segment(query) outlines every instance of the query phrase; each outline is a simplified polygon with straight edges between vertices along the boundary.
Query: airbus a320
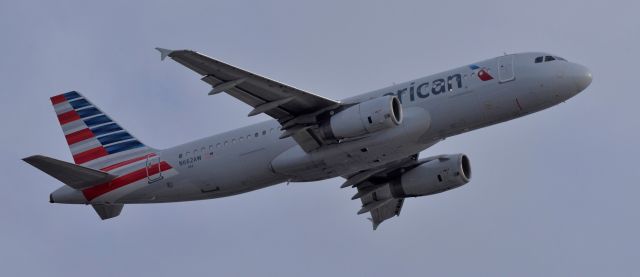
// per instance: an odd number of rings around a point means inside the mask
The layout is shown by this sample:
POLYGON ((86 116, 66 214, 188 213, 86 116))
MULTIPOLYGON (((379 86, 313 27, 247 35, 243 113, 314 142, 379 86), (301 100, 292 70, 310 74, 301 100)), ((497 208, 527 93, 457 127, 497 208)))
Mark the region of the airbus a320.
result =
POLYGON ((250 116, 265 114, 273 119, 162 150, 152 148, 141 142, 79 92, 73 91, 51 97, 52 104, 73 157, 73 163, 39 155, 24 158, 26 162, 65 184, 50 194, 50 203, 80 204, 91 205, 102 219, 119 216, 124 204, 175 202, 217 198, 235 195, 286 182, 306 182, 341 177, 345 180, 341 187, 351 187, 357 190, 353 198, 363 202, 358 214, 369 213, 375 230, 381 222, 400 214, 405 199, 436 194, 467 184, 472 179, 470 161, 465 154, 452 154, 418 158, 420 152, 449 137, 530 114, 564 102, 587 88, 593 80, 590 71, 585 67, 548 53, 521 53, 500 56, 337 101, 320 96, 249 72, 193 51, 155 48, 161 53, 161 61, 168 57, 194 71, 212 88, 208 95, 225 93, 251 106, 250 116))

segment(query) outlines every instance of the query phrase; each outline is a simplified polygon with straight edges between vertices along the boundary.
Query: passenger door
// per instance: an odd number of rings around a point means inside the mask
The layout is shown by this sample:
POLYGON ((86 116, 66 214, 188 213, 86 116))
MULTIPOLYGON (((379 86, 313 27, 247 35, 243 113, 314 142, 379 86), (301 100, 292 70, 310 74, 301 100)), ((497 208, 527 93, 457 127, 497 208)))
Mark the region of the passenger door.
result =
POLYGON ((514 55, 506 55, 498 58, 498 69, 499 81, 500 83, 504 83, 515 80, 514 63, 514 55))

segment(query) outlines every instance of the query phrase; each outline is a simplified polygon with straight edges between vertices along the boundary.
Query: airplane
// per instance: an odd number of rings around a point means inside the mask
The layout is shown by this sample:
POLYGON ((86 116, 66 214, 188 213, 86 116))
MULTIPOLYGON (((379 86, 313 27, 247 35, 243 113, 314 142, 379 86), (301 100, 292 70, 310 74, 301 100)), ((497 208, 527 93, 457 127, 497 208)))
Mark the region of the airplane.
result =
POLYGON ((162 150, 149 147, 133 136, 79 92, 72 91, 54 96, 50 99, 73 157, 74 163, 39 155, 30 156, 23 160, 65 184, 50 194, 50 203, 80 204, 91 205, 102 220, 119 216, 124 204, 157 203, 200 200, 231 196, 287 182, 308 182, 340 177, 345 179, 342 188, 352 187, 358 190, 352 198, 361 200, 362 206, 358 214, 369 213, 374 230, 384 221, 400 214, 405 199, 436 194, 467 184, 471 178, 470 158, 463 154, 449 154, 419 159, 420 152, 449 137, 520 117, 557 105, 585 90, 591 84, 592 76, 588 68, 548 53, 533 52, 504 55, 394 85, 338 101, 326 98, 235 67, 194 51, 157 48, 163 60, 170 58, 201 75, 201 80, 213 86, 208 95, 225 93, 251 106, 248 116, 266 114, 273 119, 162 150))

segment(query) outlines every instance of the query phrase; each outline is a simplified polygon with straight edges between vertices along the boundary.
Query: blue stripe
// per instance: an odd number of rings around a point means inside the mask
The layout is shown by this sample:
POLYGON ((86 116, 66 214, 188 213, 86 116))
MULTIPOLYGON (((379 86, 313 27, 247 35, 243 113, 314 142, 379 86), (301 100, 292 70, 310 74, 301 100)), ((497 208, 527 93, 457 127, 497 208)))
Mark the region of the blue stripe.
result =
POLYGON ((87 100, 83 99, 78 99, 80 100, 77 100, 69 102, 74 109, 77 109, 91 105, 87 100))
POLYGON ((138 141, 127 141, 125 142, 120 143, 113 145, 112 145, 105 147, 106 151, 110 154, 114 154, 120 152, 145 146, 138 141))
POLYGON ((103 113, 94 107, 89 107, 91 108, 88 108, 76 111, 78 115, 82 118, 84 118, 95 115, 97 115, 103 113))
POLYGON ((98 136, 110 133, 121 130, 123 129, 115 123, 111 123, 113 124, 109 124, 94 128, 91 129, 91 130, 95 136, 98 136))
POLYGON ((469 69, 475 70, 479 68, 480 67, 474 64, 473 64, 469 66, 471 68, 469 69))
POLYGON ((104 115, 100 115, 89 119, 84 120, 85 124, 90 127, 96 125, 111 122, 111 121, 108 117, 104 115))
POLYGON ((74 91, 72 91, 64 94, 65 99, 68 101, 81 97, 78 92, 74 91))
POLYGON ((104 145, 105 145, 120 141, 121 141, 133 138, 131 135, 126 132, 119 132, 117 133, 116 133, 97 138, 103 146, 104 145))

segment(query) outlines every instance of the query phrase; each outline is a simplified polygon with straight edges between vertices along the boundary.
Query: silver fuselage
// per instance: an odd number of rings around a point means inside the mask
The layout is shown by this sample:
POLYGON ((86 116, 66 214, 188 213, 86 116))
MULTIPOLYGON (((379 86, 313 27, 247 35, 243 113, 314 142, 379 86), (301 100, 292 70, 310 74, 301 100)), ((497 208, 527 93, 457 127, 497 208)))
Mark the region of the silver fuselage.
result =
POLYGON ((363 137, 325 146, 309 153, 304 152, 292 138, 278 139, 281 133, 279 123, 274 119, 158 151, 160 157, 177 170, 178 174, 150 181, 144 185, 122 188, 87 202, 82 196, 65 189, 57 190, 52 196, 58 203, 148 203, 199 200, 228 196, 250 191, 285 182, 313 181, 348 175, 358 171, 381 166, 420 152, 448 137, 516 118, 551 107, 574 96, 591 83, 591 76, 586 67, 571 62, 561 61, 534 63, 534 57, 549 55, 542 53, 522 53, 493 58, 433 75, 413 80, 345 99, 341 103, 355 103, 389 94, 397 95, 402 100, 404 119, 401 125, 363 137), (483 69, 493 78, 484 82, 479 76, 477 67, 483 69))

